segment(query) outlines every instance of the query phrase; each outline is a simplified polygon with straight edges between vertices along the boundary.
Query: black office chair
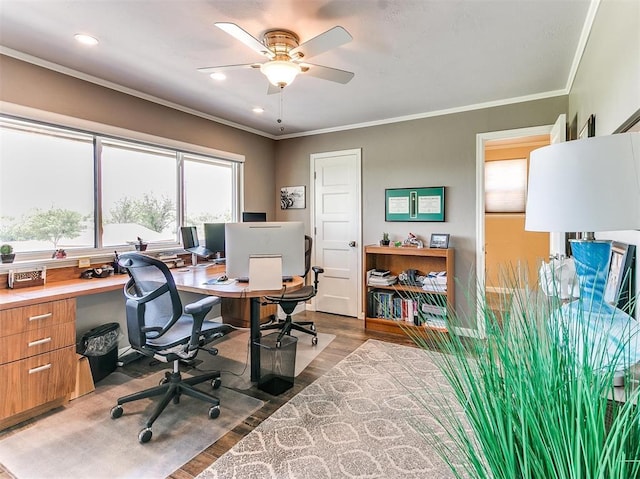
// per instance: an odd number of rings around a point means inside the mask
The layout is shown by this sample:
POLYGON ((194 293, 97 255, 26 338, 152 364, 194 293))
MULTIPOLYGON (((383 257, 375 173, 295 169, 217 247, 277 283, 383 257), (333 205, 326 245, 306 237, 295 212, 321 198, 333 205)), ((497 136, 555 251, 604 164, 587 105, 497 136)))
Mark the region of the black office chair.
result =
POLYGON ((280 331, 275 345, 279 345, 282 338, 285 334, 290 335, 292 329, 312 335, 312 344, 316 346, 318 342, 316 329, 313 321, 304 321, 294 322, 290 316, 300 302, 305 302, 314 297, 317 293, 317 289, 319 281, 319 274, 323 273, 325 269, 315 266, 311 268, 311 254, 313 239, 309 236, 305 235, 305 279, 310 269, 314 271, 314 278, 313 285, 307 285, 298 290, 290 292, 286 292, 277 296, 265 296, 265 302, 273 304, 277 304, 282 308, 286 315, 285 320, 278 320, 276 316, 272 316, 271 321, 261 326, 261 330, 266 330, 279 329, 280 331))
POLYGON ((144 398, 163 396, 138 436, 140 444, 148 442, 152 436, 152 425, 169 403, 178 404, 182 394, 202 400, 211 404, 208 414, 212 419, 220 415, 219 399, 193 386, 209 380, 214 390, 221 384, 219 371, 183 379, 179 370, 179 361, 192 361, 201 348, 214 355, 218 353, 215 348, 204 348, 206 344, 225 335, 232 329, 227 325, 203 320, 212 308, 221 301, 219 297, 209 296, 183 307, 172 275, 168 267, 161 261, 139 253, 126 253, 120 256, 119 265, 126 269, 130 277, 125 287, 127 328, 130 344, 136 351, 163 362, 173 362, 173 372, 166 372, 159 386, 119 398, 111 411, 111 418, 116 419, 123 415, 122 404, 144 398))

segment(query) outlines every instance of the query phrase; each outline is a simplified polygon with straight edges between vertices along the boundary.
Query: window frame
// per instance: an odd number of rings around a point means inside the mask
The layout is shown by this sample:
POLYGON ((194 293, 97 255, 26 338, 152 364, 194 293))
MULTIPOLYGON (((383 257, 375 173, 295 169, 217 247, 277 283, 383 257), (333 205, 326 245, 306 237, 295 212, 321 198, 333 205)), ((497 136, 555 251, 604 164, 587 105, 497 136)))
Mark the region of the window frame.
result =
MULTIPOLYGON (((93 259, 112 258, 114 247, 103 247, 100 231, 104 217, 102 210, 101 162, 102 142, 111 142, 165 152, 170 151, 175 158, 176 176, 176 220, 177 232, 175 241, 149 244, 148 252, 178 252, 182 250, 179 235, 179 227, 183 225, 185 214, 184 162, 186 157, 191 161, 199 161, 203 163, 220 164, 231 166, 232 182, 232 197, 231 208, 233 221, 239 221, 239 216, 242 209, 244 166, 244 155, 237 154, 202 146, 156 136, 121 128, 14 105, 3 104, 0 113, 0 121, 21 124, 38 129, 50 129, 71 135, 93 136, 94 226, 93 230, 94 247, 73 249, 66 260, 52 260, 48 251, 28 252, 18 252, 14 263, 0 265, 0 271, 15 268, 16 263, 20 265, 54 263, 58 266, 77 265, 77 258, 89 258, 93 259)), ((130 245, 117 245, 118 251, 127 251, 135 249, 130 245)))

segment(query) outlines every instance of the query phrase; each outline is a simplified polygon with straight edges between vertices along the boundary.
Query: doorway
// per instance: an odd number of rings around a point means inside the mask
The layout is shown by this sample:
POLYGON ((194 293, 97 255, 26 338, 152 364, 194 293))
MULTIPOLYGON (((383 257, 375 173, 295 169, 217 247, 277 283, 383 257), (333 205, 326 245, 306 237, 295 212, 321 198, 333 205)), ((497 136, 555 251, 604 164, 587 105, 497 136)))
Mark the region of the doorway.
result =
MULTIPOLYGON (((527 149, 532 150, 553 142, 564 141, 565 115, 561 115, 555 125, 550 125, 477 134, 476 140, 476 263, 477 293, 479 298, 486 298, 487 292, 500 287, 496 278, 500 273, 497 265, 510 257, 514 258, 527 248, 525 236, 533 233, 524 232, 524 212, 511 216, 489 218, 489 228, 487 232, 487 218, 485 214, 485 168, 487 159, 505 159, 509 156, 521 157, 527 149), (491 272, 487 270, 487 250, 491 255, 491 272), (487 247, 488 238, 494 243, 487 247), (563 135, 555 133, 561 128, 563 135), (516 236, 509 228, 518 231, 516 236), (510 247, 505 250, 504 243, 510 247), (509 148, 515 149, 510 153, 509 148), (521 151, 514 151, 521 147, 521 151), (504 227, 505 231, 500 230, 504 227)), ((535 255, 543 255, 531 261, 536 265, 540 258, 547 258, 553 250, 555 237, 547 235, 541 246, 538 240, 535 255)), ((485 323, 479 320, 477 325, 478 335, 483 338, 485 334, 485 323)), ((478 300, 478 311, 477 318, 482 318, 481 310, 482 306, 478 300)), ((527 270, 532 268, 527 263, 527 270)))
POLYGON ((338 151, 312 154, 310 158, 311 164, 311 220, 314 239, 314 264, 322 267, 325 271, 321 276, 317 294, 311 304, 312 309, 333 314, 363 318, 361 308, 362 283, 361 264, 361 149, 338 151))

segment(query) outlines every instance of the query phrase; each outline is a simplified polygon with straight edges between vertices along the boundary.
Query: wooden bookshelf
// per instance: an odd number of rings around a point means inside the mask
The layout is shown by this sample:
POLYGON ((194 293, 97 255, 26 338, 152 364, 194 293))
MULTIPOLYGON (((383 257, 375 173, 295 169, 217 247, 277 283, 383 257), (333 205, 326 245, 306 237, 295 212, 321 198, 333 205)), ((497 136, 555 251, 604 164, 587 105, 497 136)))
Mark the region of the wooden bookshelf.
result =
POLYGON ((454 277, 454 251, 451 247, 447 249, 402 247, 393 247, 369 245, 364 248, 363 273, 364 292, 363 297, 363 309, 365 313, 365 329, 391 333, 402 333, 401 325, 442 332, 447 332, 446 327, 429 325, 413 326, 412 322, 388 317, 377 317, 372 308, 372 294, 379 292, 390 292, 396 297, 406 297, 403 293, 423 296, 426 302, 430 303, 434 302, 449 310, 453 309, 455 288, 454 277), (367 280, 367 272, 373 269, 389 270, 391 275, 397 275, 411 268, 417 270, 419 275, 425 275, 431 272, 446 271, 447 276, 446 287, 446 292, 431 292, 423 290, 421 286, 404 285, 398 283, 388 286, 369 286, 367 280))

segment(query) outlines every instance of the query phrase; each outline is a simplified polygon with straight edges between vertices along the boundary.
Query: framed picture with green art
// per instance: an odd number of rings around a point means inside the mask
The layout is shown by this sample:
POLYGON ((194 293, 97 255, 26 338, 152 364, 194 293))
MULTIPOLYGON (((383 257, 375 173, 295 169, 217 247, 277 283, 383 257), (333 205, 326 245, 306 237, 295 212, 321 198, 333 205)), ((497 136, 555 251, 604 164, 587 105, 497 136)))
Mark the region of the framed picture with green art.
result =
POLYGON ((445 200, 444 195, 445 189, 443 185, 438 187, 402 188, 393 188, 385 190, 385 221, 416 222, 428 221, 435 222, 441 222, 445 221, 445 200))

